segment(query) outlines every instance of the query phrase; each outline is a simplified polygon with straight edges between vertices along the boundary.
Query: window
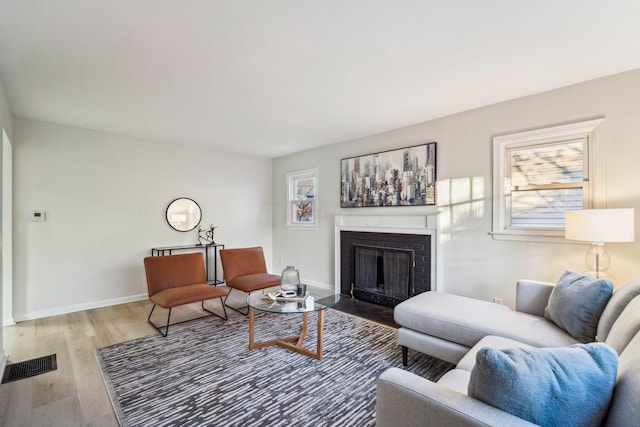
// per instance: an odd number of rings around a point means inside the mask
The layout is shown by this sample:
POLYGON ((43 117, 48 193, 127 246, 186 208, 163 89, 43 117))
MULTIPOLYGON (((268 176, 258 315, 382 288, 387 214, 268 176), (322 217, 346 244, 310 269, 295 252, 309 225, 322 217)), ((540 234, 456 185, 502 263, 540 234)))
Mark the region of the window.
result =
POLYGON ((497 137, 493 138, 494 172, 494 182, 493 237, 499 239, 540 240, 544 241, 564 239, 564 214, 565 210, 602 207, 604 200, 604 119, 599 119, 497 137))
POLYGON ((317 226, 317 201, 316 197, 317 191, 317 169, 312 169, 288 174, 288 190, 287 225, 304 227, 317 226))

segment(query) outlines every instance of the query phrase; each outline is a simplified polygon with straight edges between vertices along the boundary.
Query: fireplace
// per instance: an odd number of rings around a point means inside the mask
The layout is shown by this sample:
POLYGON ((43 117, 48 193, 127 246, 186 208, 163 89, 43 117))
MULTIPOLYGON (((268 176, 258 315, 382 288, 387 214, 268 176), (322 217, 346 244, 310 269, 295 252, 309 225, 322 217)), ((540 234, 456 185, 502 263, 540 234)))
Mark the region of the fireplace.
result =
POLYGON ((392 307, 402 300, 426 291, 443 291, 441 260, 439 256, 440 239, 438 223, 438 208, 428 208, 422 213, 394 214, 394 208, 374 208, 376 214, 364 213, 364 214, 335 215, 335 280, 336 292, 342 294, 346 298, 351 297, 353 284, 353 297, 392 307), (375 266, 361 272, 368 275, 359 290, 355 290, 355 252, 354 245, 371 249, 370 257, 375 260, 375 266), (386 275, 396 276, 395 282, 380 286, 378 278, 386 275), (398 266, 390 267, 388 262, 393 252, 406 261, 398 261, 398 266), (400 264, 411 265, 407 273, 393 272, 391 268, 401 268, 400 264), (381 291, 387 292, 390 288, 394 289, 383 297, 381 291), (384 253, 387 253, 387 265, 384 264, 384 253), (374 268, 376 280, 371 280, 374 268), (412 257, 412 263, 408 262, 407 257, 412 257))
POLYGON ((431 248, 432 244, 430 235, 368 232, 340 231, 340 293, 361 300, 371 302, 388 307, 392 307, 416 294, 431 290, 432 264, 431 248))
POLYGON ((415 254, 413 250, 353 244, 353 278, 351 294, 354 298, 392 307, 405 300, 413 293, 415 254))

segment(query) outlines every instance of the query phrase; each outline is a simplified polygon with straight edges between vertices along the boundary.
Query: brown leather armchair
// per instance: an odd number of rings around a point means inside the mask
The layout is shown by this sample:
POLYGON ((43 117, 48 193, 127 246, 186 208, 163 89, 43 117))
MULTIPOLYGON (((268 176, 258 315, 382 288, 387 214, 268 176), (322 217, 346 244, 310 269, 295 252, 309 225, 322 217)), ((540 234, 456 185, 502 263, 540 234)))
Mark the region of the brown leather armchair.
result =
POLYGON ((248 248, 226 249, 220 250, 220 257, 226 283, 229 288, 229 292, 224 300, 226 306, 247 316, 247 312, 240 311, 247 306, 237 308, 230 306, 226 302, 233 289, 244 292, 249 294, 255 291, 277 286, 280 284, 281 275, 268 274, 262 246, 248 248))
POLYGON ((226 290, 208 284, 205 271, 204 258, 200 252, 176 255, 146 257, 144 261, 149 297, 154 304, 147 321, 156 328, 160 334, 166 337, 170 326, 184 322, 178 322, 170 324, 171 309, 177 306, 200 301, 202 309, 210 314, 186 321, 194 320, 215 315, 227 321, 227 315, 223 298, 227 294, 226 290), (166 325, 158 326, 150 320, 156 305, 169 310, 166 325), (220 297, 224 315, 223 317, 205 308, 203 301, 220 297))

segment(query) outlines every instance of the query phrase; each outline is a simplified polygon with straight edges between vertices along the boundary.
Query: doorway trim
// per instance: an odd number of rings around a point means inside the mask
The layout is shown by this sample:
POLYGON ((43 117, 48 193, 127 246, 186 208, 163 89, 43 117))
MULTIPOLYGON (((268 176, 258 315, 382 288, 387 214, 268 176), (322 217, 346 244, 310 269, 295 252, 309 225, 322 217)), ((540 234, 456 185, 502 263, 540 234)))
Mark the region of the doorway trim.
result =
POLYGON ((13 246, 12 239, 12 190, 13 186, 12 177, 12 145, 4 129, 2 129, 2 222, 1 226, 2 282, 3 326, 14 325, 15 321, 13 314, 13 280, 12 269, 13 263, 12 250, 13 246))

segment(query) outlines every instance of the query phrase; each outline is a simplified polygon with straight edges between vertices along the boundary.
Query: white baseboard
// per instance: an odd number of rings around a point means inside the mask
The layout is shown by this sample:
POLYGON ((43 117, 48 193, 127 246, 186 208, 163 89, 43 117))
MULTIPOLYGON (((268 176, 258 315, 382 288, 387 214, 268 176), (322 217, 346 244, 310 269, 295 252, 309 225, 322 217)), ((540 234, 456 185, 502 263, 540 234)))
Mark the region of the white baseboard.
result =
POLYGON ((302 283, 313 286, 324 288, 331 290, 335 290, 335 286, 332 284, 328 284, 326 283, 309 280, 302 278, 301 281, 302 283))
POLYGON ((70 313, 109 306, 144 300, 149 299, 148 294, 144 294, 134 295, 126 297, 117 298, 70 306, 56 308, 34 312, 27 313, 15 316, 15 321, 19 322, 70 313))

